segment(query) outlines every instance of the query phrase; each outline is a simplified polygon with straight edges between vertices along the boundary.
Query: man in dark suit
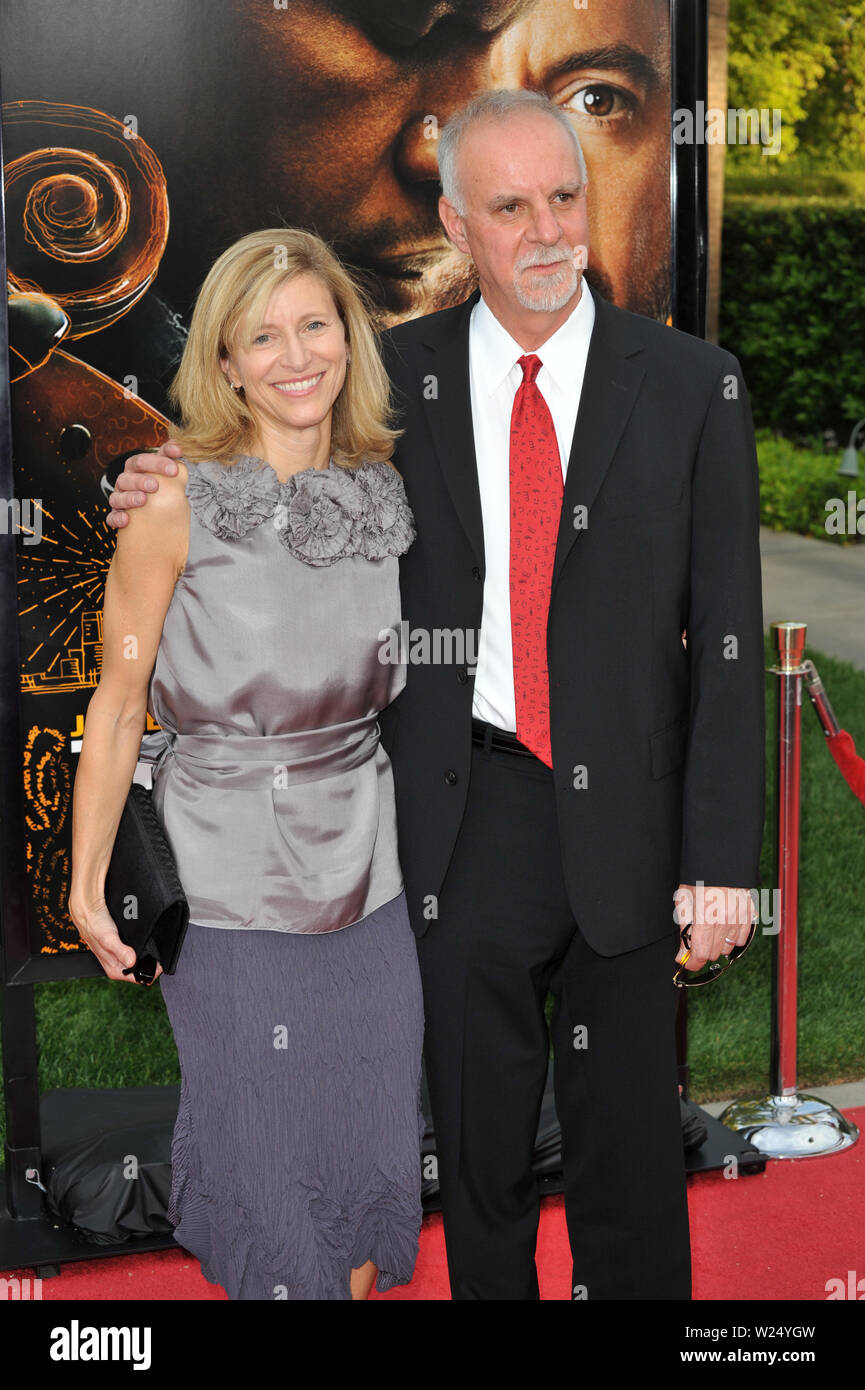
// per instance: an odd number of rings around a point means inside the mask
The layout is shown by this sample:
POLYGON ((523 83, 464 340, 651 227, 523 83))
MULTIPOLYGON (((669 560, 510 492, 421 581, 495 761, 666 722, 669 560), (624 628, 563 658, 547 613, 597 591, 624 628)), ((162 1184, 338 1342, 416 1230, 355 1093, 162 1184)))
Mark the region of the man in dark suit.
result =
MULTIPOLYGON (((555 998, 551 1022, 575 1299, 677 1299, 691 1296, 688 1224, 674 1046, 674 958, 683 959, 673 897, 703 883, 711 914, 692 898, 691 970, 747 938, 763 823, 763 659, 756 458, 750 410, 738 362, 727 352, 608 303, 585 285, 587 176, 569 120, 541 95, 487 93, 451 120, 440 135, 441 217, 452 243, 475 262, 481 289, 464 304, 390 329, 382 339, 403 433, 396 457, 418 525, 418 538, 400 562, 407 687, 380 720, 396 778, 401 857, 424 983, 427 1072, 435 1126, 452 1295, 457 1299, 537 1299, 534 1254, 540 1203, 530 1165, 549 1054, 544 1001, 555 998)), ((137 482, 134 459, 111 502, 126 505, 137 482)))
POLYGON ((737 360, 727 352, 591 296, 579 269, 587 239, 584 166, 571 131, 544 99, 523 93, 483 97, 445 127, 439 145, 442 220, 452 242, 476 263, 481 291, 461 306, 394 327, 383 338, 404 432, 396 457, 418 524, 418 540, 400 562, 403 617, 409 635, 450 633, 455 659, 411 668, 405 691, 381 719, 396 778, 401 854, 424 980, 427 1071, 436 1130, 452 1290, 455 1298, 537 1298, 534 1251, 539 1206, 530 1164, 549 1051, 543 1004, 551 989, 556 1100, 563 1138, 566 1206, 576 1298, 687 1298, 690 1290, 687 1215, 674 1053, 674 891, 697 883, 731 888, 714 920, 694 924, 691 969, 746 939, 750 916, 745 887, 757 883, 763 819, 763 653, 756 460, 750 411, 737 360), (530 461, 515 459, 522 358, 540 357, 537 384, 550 415, 529 413, 530 461), (540 501, 545 430, 560 475, 552 529, 540 501), (530 677, 540 670, 546 725, 530 677))

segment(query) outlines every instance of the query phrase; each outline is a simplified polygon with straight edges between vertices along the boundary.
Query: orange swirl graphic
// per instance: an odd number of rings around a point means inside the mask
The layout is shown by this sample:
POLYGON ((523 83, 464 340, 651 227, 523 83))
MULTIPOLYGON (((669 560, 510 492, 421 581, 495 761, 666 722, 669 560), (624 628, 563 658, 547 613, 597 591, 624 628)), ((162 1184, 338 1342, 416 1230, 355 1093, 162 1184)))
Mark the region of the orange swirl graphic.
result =
POLYGON ((154 278, 167 241, 169 218, 164 172, 155 154, 143 139, 114 117, 90 108, 40 101, 17 101, 2 107, 7 149, 5 174, 7 243, 10 284, 19 291, 45 293, 64 309, 71 321, 70 339, 102 330, 127 312, 143 295, 154 278))

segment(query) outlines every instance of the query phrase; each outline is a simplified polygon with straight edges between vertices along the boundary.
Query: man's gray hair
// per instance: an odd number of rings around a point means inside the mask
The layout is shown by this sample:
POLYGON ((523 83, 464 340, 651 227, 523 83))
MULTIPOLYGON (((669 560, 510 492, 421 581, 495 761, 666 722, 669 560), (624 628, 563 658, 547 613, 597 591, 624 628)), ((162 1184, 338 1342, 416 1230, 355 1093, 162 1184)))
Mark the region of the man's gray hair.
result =
POLYGON ((483 120, 495 120, 524 111, 537 111, 556 121, 568 134, 574 144, 583 183, 587 182, 586 166, 579 138, 567 114, 558 106, 543 94, 525 89, 499 89, 485 92, 475 97, 465 106, 453 114, 440 131, 437 146, 437 158, 443 194, 462 216, 465 209, 456 169, 459 147, 466 132, 471 126, 483 120))

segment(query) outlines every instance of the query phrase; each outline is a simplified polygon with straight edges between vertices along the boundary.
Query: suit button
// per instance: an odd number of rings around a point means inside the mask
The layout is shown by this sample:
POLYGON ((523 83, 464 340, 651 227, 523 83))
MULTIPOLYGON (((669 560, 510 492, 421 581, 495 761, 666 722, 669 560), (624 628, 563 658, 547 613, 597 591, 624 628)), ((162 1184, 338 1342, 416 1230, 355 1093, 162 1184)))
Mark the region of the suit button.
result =
POLYGON ((457 678, 459 683, 465 685, 468 681, 469 677, 466 668, 460 667, 457 671, 457 678))
POLYGON ((480 568, 477 566, 472 567, 472 577, 475 581, 480 582, 482 577, 480 568))
POLYGON ((458 775, 454 770, 450 769, 445 772, 445 782, 449 785, 455 785, 458 781, 458 775))

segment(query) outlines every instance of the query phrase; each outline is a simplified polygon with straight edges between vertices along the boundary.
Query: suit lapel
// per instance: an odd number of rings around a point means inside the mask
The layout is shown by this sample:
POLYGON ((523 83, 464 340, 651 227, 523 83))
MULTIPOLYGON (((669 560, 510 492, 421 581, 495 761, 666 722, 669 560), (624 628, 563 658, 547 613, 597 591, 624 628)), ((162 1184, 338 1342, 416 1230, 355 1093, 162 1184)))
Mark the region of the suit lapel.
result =
POLYGON ((478 291, 455 309, 432 317, 424 341, 427 360, 423 391, 426 416, 442 471, 455 508, 480 566, 484 566, 483 526, 471 409, 469 365, 469 324, 471 311, 480 296, 478 291))
POLYGON ((594 292, 595 316, 566 478, 552 581, 554 588, 565 561, 583 528, 575 527, 576 507, 590 508, 605 477, 639 391, 646 369, 635 359, 643 350, 643 343, 628 317, 594 292))

